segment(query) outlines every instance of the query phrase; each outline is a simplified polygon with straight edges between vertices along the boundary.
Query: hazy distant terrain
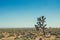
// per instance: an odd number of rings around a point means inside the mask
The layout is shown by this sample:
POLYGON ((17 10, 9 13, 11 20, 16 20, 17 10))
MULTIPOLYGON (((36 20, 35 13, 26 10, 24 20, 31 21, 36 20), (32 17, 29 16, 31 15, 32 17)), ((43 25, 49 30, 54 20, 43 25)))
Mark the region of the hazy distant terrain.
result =
MULTIPOLYGON (((35 28, 0 28, 0 32, 3 31, 1 32, 5 31, 10 32, 16 31, 14 32, 21 31, 36 31, 35 28)), ((47 28, 47 32, 48 31, 59 33, 60 32, 60 28, 47 28)))

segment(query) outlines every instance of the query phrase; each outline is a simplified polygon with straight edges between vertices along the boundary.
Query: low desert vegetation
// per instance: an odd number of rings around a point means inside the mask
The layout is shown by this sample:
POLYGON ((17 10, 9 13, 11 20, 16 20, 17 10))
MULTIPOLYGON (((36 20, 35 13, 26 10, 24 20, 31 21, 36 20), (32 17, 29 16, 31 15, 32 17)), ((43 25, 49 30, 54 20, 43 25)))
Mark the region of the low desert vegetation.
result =
POLYGON ((15 28, 15 29, 13 29, 11 28, 11 29, 0 29, 0 40, 60 40, 60 34, 59 33, 60 31, 59 31, 59 28, 56 28, 54 29, 54 28, 47 29, 47 32, 45 36, 43 35, 43 32, 37 31, 35 30, 35 28, 28 28, 28 29, 21 28, 20 30, 19 28, 15 28), (56 31, 54 31, 55 29, 56 31), (54 32, 52 33, 52 32, 54 32), (51 29, 52 29, 52 30, 51 29), (56 29, 57 29, 57 30, 56 29), (50 32, 49 32, 50 31, 50 32), (56 33, 55 33, 56 32, 56 33))

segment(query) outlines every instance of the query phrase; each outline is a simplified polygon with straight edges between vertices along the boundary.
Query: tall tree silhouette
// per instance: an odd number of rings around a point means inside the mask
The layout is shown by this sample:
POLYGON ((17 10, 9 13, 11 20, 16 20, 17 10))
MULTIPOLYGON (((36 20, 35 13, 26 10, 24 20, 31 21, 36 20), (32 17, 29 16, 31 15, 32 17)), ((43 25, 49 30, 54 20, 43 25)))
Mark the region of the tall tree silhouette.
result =
POLYGON ((37 25, 35 25, 36 30, 39 31, 40 29, 41 28, 45 36, 45 28, 46 24, 43 23, 45 23, 45 19, 47 19, 43 16, 42 16, 38 18, 37 19, 37 25))

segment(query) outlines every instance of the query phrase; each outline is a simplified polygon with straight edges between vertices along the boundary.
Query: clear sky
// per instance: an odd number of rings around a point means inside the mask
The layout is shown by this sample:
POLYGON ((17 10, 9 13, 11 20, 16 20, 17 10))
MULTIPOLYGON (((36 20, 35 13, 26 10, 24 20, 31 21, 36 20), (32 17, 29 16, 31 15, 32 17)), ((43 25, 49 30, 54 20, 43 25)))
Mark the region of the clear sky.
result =
POLYGON ((0 28, 22 28, 29 27, 27 28, 34 27, 34 25, 35 25, 37 21, 37 17, 44 16, 46 17, 46 21, 47 27, 60 27, 60 0, 0 0, 0 28))

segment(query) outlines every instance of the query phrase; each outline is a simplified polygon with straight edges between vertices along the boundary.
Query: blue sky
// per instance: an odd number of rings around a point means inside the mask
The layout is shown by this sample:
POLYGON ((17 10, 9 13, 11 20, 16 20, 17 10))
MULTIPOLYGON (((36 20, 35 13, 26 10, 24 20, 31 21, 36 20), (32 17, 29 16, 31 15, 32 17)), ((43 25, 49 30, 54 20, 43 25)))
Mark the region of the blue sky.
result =
POLYGON ((46 17, 46 22, 47 26, 45 27, 60 27, 60 0, 0 0, 0 28, 24 28, 29 27, 27 28, 34 27, 34 25, 35 25, 37 21, 37 17, 44 16, 46 17))

